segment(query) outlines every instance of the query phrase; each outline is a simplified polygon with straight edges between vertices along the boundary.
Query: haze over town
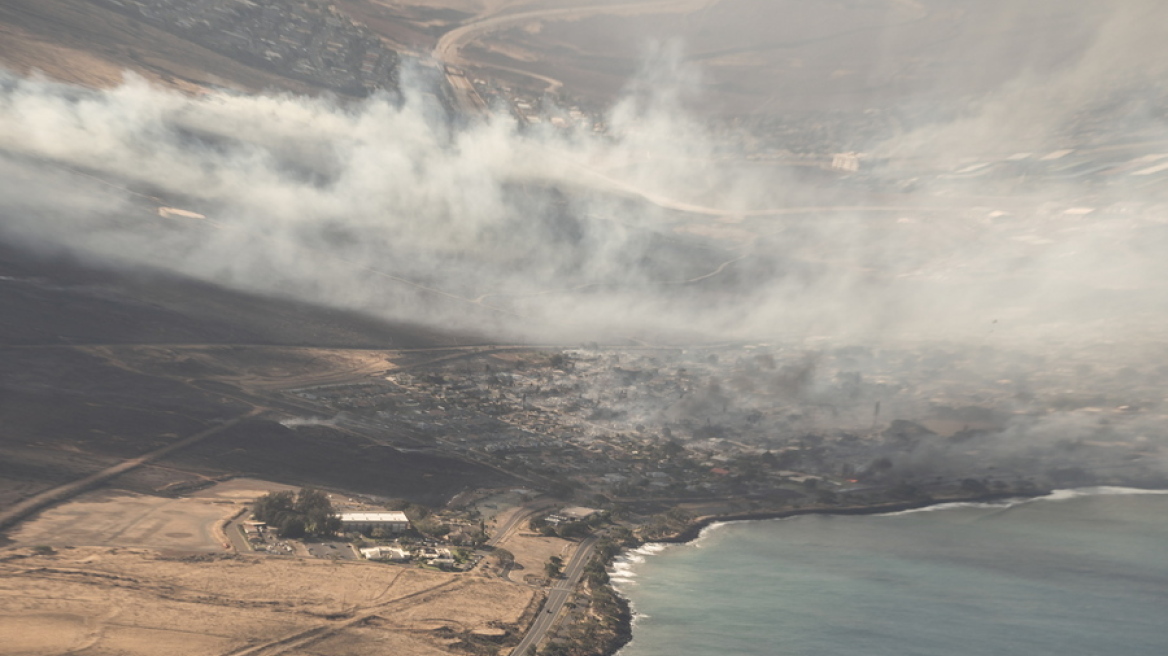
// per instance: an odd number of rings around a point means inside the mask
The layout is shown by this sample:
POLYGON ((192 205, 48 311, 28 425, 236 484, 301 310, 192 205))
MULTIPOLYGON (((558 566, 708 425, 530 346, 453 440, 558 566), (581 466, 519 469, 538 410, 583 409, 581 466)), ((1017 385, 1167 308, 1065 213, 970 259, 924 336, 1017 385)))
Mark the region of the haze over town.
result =
MULTIPOLYGON (((1158 65, 1146 46, 1151 4, 1121 3, 1096 25, 1073 23, 1088 17, 1063 8, 1066 36, 1048 35, 1050 48, 1078 46, 1054 62, 1034 35, 1022 36, 1037 59, 984 95, 963 94, 924 117, 899 116, 869 133, 794 150, 761 128, 697 113, 712 94, 683 40, 645 45, 639 70, 616 101, 589 126, 528 124, 497 103, 492 113, 452 121, 436 97, 434 76, 406 68, 404 87, 357 100, 211 91, 194 97, 158 88, 132 77, 117 87, 90 91, 35 78, 10 77, 4 84, 3 131, 10 235, 128 264, 159 267, 253 291, 292 296, 441 327, 491 327, 498 335, 546 343, 622 337, 660 339, 671 333, 708 339, 952 339, 996 342, 1129 336, 1158 328, 1162 308, 1158 168, 1163 142, 1158 65), (856 155, 859 171, 829 169, 836 149, 856 155)), ((858 117, 914 106, 904 92, 864 110, 840 109, 858 117)), ((893 43, 876 54, 902 57, 893 43)))
MULTIPOLYGON (((279 653, 313 643, 324 653, 387 639, 409 653, 608 653, 628 639, 628 616, 604 574, 615 553, 648 540, 682 540, 717 518, 915 507, 944 499, 1003 498, 1084 485, 1164 487, 1168 480, 1165 322, 1168 318, 1168 56, 1161 46, 1168 7, 1153 0, 899 0, 422 1, 318 0, 16 0, 0 11, 0 250, 0 422, 10 427, 0 471, 1 525, 12 542, 0 564, 21 576, 52 576, 55 599, 69 599, 77 570, 150 581, 118 591, 118 609, 141 608, 215 558, 225 558, 202 594, 193 582, 132 630, 156 631, 196 606, 206 653, 279 653), (338 512, 406 512, 409 521, 390 535, 332 527, 302 541, 258 509, 279 494, 320 487, 338 512), (358 584, 361 548, 407 562, 382 589, 358 584), (314 591, 322 560, 344 560, 353 573, 314 591), (290 620, 253 601, 267 594, 297 610, 290 620), (221 613, 239 612, 229 632, 210 635, 221 613), (241 562, 272 569, 271 589, 241 562), (492 609, 452 621, 469 604, 492 609)), ((102 599, 46 607, 20 578, 0 599, 0 617, 28 617, 48 628, 64 612, 61 643, 35 643, 30 654, 83 646, 102 599)))

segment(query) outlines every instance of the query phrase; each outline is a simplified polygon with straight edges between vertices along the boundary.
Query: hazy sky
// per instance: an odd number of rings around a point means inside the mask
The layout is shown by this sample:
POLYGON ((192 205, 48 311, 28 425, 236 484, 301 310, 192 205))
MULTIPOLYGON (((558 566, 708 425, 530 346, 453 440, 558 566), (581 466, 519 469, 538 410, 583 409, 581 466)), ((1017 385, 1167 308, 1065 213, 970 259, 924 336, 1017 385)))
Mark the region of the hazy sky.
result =
MULTIPOLYGON (((1144 187, 1123 182, 1084 190, 1076 180, 1031 184, 1023 198, 1004 199, 968 180, 926 177, 877 199, 861 186, 728 158, 723 136, 685 112, 687 94, 701 86, 700 64, 682 65, 686 44, 647 48, 646 64, 608 116, 609 136, 520 128, 504 114, 451 128, 422 85, 408 85, 403 103, 384 97, 341 104, 328 99, 270 95, 246 96, 215 92, 195 97, 152 88, 131 76, 119 87, 95 91, 11 75, 0 80, 0 211, 5 235, 36 245, 69 248, 102 260, 158 267, 252 291, 287 295, 441 327, 484 329, 502 337, 550 342, 631 336, 646 339, 798 339, 824 335, 850 339, 1072 339, 1080 335, 1129 335, 1157 330, 1163 318, 1164 209, 1144 187)), ((868 146, 866 165, 891 156, 890 166, 945 173, 994 157, 1069 149, 1068 126, 1110 98, 1140 93, 1155 99, 1164 61, 1154 3, 1120 3, 1094 31, 1081 55, 1052 73, 1021 68, 1016 77, 945 122, 905 126, 868 146)), ((1121 127, 1141 140, 1128 151, 1156 162, 1163 119, 1146 103, 1121 127)))

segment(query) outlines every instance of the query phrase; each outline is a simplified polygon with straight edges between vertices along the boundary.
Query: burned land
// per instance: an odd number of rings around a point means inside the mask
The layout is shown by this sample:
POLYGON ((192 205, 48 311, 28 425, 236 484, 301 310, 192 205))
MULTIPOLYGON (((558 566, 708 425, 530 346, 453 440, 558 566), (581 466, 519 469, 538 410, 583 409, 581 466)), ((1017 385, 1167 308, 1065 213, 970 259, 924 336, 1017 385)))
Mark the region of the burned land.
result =
POLYGON ((639 541, 681 539, 715 518, 916 507, 952 499, 993 499, 1079 486, 1168 487, 1168 346, 1164 342, 1168 85, 1164 85, 1163 6, 1150 0, 916 1, 687 0, 643 2, 468 0, 11 0, 0 6, 0 485, 0 651, 17 653, 340 654, 608 654, 628 638, 628 611, 608 586, 607 562, 639 541), (324 500, 338 514, 383 515, 341 535, 287 514, 256 518, 268 498, 324 500))
MULTIPOLYGON (((5 307, 1 410, 5 431, 4 485, 7 502, 100 469, 117 460, 136 457, 258 407, 265 407, 263 398, 214 379, 251 371, 277 379, 271 367, 291 368, 293 381, 314 381, 313 376, 350 375, 360 367, 340 354, 330 359, 327 347, 401 349, 427 344, 423 329, 387 326, 376 321, 294 303, 253 298, 203 285, 93 269, 79 263, 40 259, 8 249, 0 285, 5 307), (117 350, 158 349, 177 344, 191 344, 192 354, 172 357, 119 358, 117 350), (319 358, 292 346, 307 343, 324 347, 319 358), (218 344, 223 358, 208 357, 208 346, 218 344)), ((174 458, 193 471, 216 475, 240 472, 294 483, 307 474, 316 485, 333 486, 358 481, 372 493, 436 502, 470 484, 507 480, 502 474, 436 455, 400 452, 325 426, 313 428, 310 436, 287 429, 272 419, 254 419, 174 458)))

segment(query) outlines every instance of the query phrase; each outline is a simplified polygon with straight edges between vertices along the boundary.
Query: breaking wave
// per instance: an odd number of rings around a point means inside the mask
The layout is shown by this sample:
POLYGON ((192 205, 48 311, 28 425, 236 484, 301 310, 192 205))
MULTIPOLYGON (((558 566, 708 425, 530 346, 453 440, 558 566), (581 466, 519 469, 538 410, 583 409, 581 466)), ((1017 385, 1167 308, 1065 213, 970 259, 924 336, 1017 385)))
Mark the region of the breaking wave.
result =
POLYGON ((636 566, 644 563, 647 557, 655 555, 667 549, 671 545, 659 543, 647 543, 637 548, 625 552, 615 558, 609 568, 609 579, 618 585, 633 583, 637 575, 635 571, 636 566))
POLYGON ((1045 495, 1037 497, 1018 497, 986 502, 962 502, 942 503, 924 507, 888 513, 883 513, 877 516, 893 516, 967 508, 984 509, 1007 509, 1026 504, 1048 501, 1063 501, 1081 497, 1127 495, 1168 495, 1168 490, 1163 490, 1109 486, 1096 486, 1092 487, 1054 490, 1045 495))

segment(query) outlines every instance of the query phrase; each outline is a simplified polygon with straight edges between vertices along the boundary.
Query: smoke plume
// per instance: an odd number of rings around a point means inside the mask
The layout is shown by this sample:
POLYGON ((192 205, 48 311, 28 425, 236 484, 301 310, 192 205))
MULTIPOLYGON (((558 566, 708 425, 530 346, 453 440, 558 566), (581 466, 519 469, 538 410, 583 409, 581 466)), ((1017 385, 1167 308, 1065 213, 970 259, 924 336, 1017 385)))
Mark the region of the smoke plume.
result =
MULTIPOLYGON (((1133 4, 1106 21, 1077 61, 1039 81, 1027 70, 956 119, 908 126, 875 148, 861 170, 879 182, 916 176, 892 201, 869 190, 865 177, 809 180, 794 168, 755 166, 685 109, 686 89, 698 83, 678 54, 662 49, 606 117, 607 134, 520 125, 506 113, 453 124, 423 85, 358 102, 284 95, 184 94, 153 88, 131 75, 116 88, 93 90, 9 74, 0 79, 0 202, 4 236, 37 247, 63 248, 119 265, 160 268, 246 290, 324 303, 442 328, 473 329, 501 338, 550 342, 590 339, 777 339, 1034 341, 1130 337, 1153 333, 1164 317, 1163 205, 1144 188, 1122 184, 1084 189, 1060 180, 1031 181, 1024 194, 1007 201, 959 175, 923 179, 902 169, 924 151, 961 164, 1014 145, 1041 154, 1064 146, 1070 117, 1092 108, 1112 90, 1095 82, 1134 70, 1152 30, 1133 4)), ((1134 132, 1164 136, 1162 121, 1145 114, 1134 132)))

